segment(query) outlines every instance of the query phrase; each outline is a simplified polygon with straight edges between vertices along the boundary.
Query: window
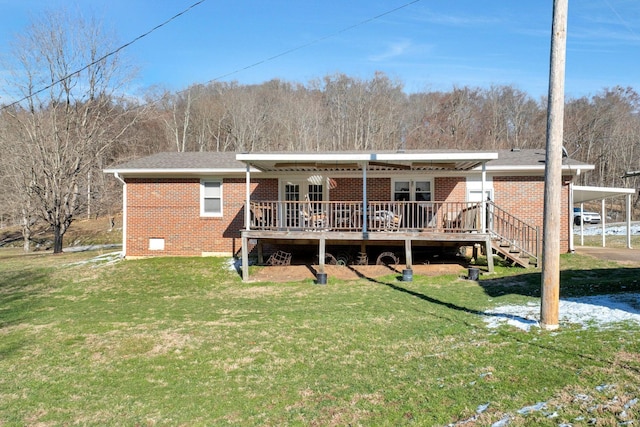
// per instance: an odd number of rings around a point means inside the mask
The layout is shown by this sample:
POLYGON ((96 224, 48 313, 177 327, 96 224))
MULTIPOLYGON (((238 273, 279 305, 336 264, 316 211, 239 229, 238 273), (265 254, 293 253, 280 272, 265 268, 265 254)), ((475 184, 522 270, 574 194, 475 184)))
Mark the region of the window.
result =
POLYGON ((200 203, 201 209, 201 216, 222 216, 222 180, 206 179, 208 180, 201 180, 201 192, 200 190, 201 199, 200 203))
POLYGON ((431 187, 431 181, 423 180, 398 180, 393 182, 393 200, 398 201, 431 201, 432 192, 431 187))

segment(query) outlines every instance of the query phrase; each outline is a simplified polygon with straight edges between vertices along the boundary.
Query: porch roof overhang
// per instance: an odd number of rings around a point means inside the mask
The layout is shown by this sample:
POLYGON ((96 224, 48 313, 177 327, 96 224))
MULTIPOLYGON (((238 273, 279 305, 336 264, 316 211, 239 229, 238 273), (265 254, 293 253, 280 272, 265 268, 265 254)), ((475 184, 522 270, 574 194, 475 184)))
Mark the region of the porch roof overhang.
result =
POLYGON ((636 190, 628 188, 602 187, 588 186, 573 186, 573 201, 575 204, 604 199, 619 196, 631 194, 635 194, 636 190))
POLYGON ((341 152, 319 153, 244 153, 235 155, 237 160, 265 172, 307 171, 311 172, 320 170, 341 171, 356 171, 365 168, 369 170, 415 170, 419 171, 440 170, 453 170, 464 171, 473 169, 487 162, 498 158, 498 153, 492 152, 469 152, 453 151, 421 152, 416 151, 400 152, 341 152))

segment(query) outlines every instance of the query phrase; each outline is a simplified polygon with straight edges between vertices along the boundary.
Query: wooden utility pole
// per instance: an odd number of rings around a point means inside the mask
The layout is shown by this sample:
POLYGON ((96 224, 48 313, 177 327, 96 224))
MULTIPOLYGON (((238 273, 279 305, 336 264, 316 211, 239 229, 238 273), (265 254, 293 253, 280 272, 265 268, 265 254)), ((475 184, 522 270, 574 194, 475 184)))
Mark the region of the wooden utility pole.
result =
POLYGON ((551 45, 547 123, 544 208, 543 228, 541 310, 541 328, 548 330, 553 330, 559 328, 559 306, 560 272, 559 264, 560 250, 560 228, 561 208, 563 120, 564 116, 564 93, 567 27, 568 0, 554 0, 551 45))

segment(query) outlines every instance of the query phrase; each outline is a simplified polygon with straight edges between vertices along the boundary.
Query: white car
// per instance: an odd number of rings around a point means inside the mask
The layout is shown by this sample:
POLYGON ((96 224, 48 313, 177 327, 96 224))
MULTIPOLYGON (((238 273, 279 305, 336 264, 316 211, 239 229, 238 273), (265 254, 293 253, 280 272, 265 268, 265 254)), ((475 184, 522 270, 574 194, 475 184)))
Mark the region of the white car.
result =
POLYGON ((582 220, 583 224, 584 223, 596 224, 601 222, 601 217, 599 213, 595 212, 590 212, 586 211, 582 212, 580 208, 574 207, 573 211, 574 223, 576 225, 580 225, 582 220))

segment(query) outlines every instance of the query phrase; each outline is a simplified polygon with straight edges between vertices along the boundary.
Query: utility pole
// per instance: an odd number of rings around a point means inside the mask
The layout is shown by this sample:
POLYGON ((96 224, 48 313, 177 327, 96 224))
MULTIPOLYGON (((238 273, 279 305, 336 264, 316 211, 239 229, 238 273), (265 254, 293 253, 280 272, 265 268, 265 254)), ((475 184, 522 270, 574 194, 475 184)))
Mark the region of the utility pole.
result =
POLYGON ((567 26, 568 0, 554 0, 551 45, 547 123, 544 206, 542 262, 541 317, 540 323, 542 328, 548 330, 554 330, 559 327, 560 253, 560 228, 561 206, 562 170, 562 155, 564 104, 564 94, 567 26))

